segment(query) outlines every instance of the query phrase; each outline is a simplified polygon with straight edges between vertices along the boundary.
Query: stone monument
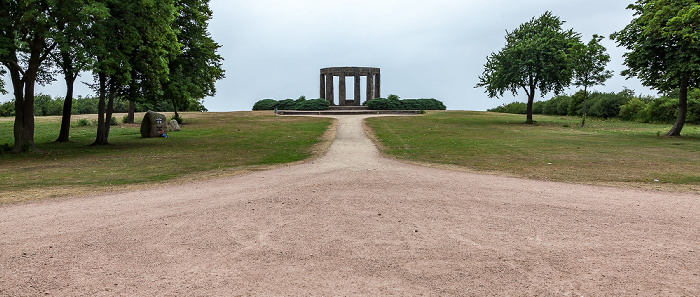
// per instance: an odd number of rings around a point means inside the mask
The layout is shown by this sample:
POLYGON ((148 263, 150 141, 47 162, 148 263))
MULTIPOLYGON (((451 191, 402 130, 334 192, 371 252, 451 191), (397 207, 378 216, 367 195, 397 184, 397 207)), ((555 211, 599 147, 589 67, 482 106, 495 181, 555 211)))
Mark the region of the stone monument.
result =
POLYGON ((152 111, 148 111, 145 115, 141 124, 140 130, 141 136, 145 138, 162 137, 162 135, 167 133, 168 129, 167 125, 168 123, 167 118, 162 114, 152 111))
POLYGON ((361 77, 367 77, 366 97, 366 101, 381 97, 380 92, 380 69, 368 67, 333 67, 329 68, 324 68, 320 70, 320 98, 326 99, 331 106, 337 105, 342 106, 362 106, 360 91, 361 82, 360 81, 361 77), (345 79, 348 76, 354 77, 354 98, 351 100, 347 100, 346 87, 345 79), (334 77, 339 76, 339 93, 338 104, 335 104, 334 95, 334 77))

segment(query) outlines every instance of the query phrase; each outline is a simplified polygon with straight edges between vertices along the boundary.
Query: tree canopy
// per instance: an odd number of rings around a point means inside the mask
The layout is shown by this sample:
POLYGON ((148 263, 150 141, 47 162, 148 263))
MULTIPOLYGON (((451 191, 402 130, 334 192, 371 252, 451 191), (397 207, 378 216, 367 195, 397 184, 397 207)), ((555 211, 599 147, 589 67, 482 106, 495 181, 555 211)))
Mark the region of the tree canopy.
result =
POLYGON ((612 39, 630 51, 624 54, 625 64, 628 68, 621 73, 628 77, 637 77, 646 86, 665 92, 679 89, 679 105, 677 119, 667 136, 679 136, 685 123, 687 108, 687 101, 688 89, 700 87, 700 3, 696 0, 638 0, 633 4, 629 5, 628 9, 635 10, 634 19, 622 30, 611 35, 612 39))
POLYGON ((602 36, 594 35, 589 43, 584 45, 583 43, 575 44, 572 50, 572 59, 574 74, 574 85, 578 87, 583 87, 583 92, 584 98, 583 107, 582 128, 585 124, 588 94, 588 88, 597 85, 602 84, 613 75, 611 71, 605 69, 607 64, 610 60, 610 56, 606 52, 605 47, 599 43, 603 38, 602 36))
MULTIPOLYGON (((106 144, 109 131, 109 120, 115 97, 141 97, 150 102, 168 101, 176 105, 193 99, 197 104, 206 96, 214 94, 214 82, 224 77, 221 65, 223 58, 216 53, 220 46, 210 38, 207 28, 211 13, 208 0, 28 0, 24 1, 0 0, 0 67, 0 75, 10 74, 15 107, 15 152, 33 146, 34 122, 34 84, 55 80, 56 73, 62 73, 68 87, 65 104, 64 121, 58 141, 67 141, 68 135, 72 86, 80 71, 92 71, 96 80, 95 88, 100 98, 97 136, 95 144, 106 144)), ((6 90, 0 79, 0 93, 6 90)))
POLYGON ((570 62, 569 55, 574 44, 580 43, 579 35, 572 30, 564 30, 561 26, 565 23, 548 11, 538 18, 534 18, 520 26, 511 32, 506 32, 506 45, 500 52, 491 54, 487 59, 484 72, 479 78, 478 87, 485 87, 489 97, 500 97, 506 92, 510 92, 516 96, 520 90, 524 90, 528 97, 527 123, 533 123, 532 114, 532 107, 537 88, 543 95, 551 92, 560 93, 571 84, 573 70, 570 62))

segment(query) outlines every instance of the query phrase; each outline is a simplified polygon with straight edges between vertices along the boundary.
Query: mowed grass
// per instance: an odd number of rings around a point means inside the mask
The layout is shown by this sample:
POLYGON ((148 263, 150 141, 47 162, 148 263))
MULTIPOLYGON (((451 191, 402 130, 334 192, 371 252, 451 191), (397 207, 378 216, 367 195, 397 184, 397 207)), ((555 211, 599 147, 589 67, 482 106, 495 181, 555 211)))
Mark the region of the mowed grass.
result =
MULTIPOLYGON (((314 145, 318 144, 331 123, 330 119, 303 117, 278 117, 269 112, 233 112, 229 113, 182 113, 185 120, 182 131, 169 133, 169 138, 141 138, 138 125, 121 125, 110 128, 109 146, 89 146, 95 140, 96 126, 78 126, 74 124, 71 130, 71 143, 55 143, 60 127, 60 117, 36 117, 35 141, 40 153, 0 153, 0 203, 17 202, 41 198, 66 196, 162 185, 167 183, 229 175, 269 167, 275 164, 295 162, 312 156, 314 145)), ((0 144, 13 143, 13 118, 0 118, 0 144)), ((78 118, 96 119, 96 115, 74 116, 72 122, 76 123, 78 118)), ((121 120, 123 114, 116 114, 116 118, 121 120)))
POLYGON ((574 117, 535 116, 536 125, 524 125, 525 116, 484 112, 431 112, 421 117, 380 117, 367 119, 367 123, 374 131, 384 153, 402 160, 454 165, 459 169, 537 179, 579 183, 624 186, 700 193, 700 126, 686 125, 680 138, 672 138, 661 136, 670 129, 670 125, 645 124, 615 120, 608 121, 589 119, 585 128, 580 128, 580 118, 574 117))

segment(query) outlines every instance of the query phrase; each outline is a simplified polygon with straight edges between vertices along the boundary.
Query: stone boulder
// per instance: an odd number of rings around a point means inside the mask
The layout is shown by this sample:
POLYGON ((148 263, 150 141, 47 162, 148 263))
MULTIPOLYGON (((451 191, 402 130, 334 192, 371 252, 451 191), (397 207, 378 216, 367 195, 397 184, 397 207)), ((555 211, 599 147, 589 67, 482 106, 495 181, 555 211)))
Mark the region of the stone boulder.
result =
POLYGON ((141 124, 140 133, 141 131, 141 136, 145 138, 162 137, 163 134, 167 133, 168 129, 167 124, 168 124, 167 119, 164 115, 153 111, 148 111, 145 115, 141 124))
POLYGON ((177 120, 174 119, 169 122, 168 127, 170 131, 180 131, 181 129, 177 120))

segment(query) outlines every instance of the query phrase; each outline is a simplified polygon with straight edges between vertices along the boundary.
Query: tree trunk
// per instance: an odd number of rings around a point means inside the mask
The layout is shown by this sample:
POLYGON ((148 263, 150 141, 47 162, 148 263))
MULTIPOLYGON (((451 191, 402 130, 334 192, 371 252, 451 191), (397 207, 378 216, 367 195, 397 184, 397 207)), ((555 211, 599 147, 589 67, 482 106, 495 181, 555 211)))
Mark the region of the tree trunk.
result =
POLYGON ((679 105, 678 110, 677 119, 670 131, 665 136, 680 136, 681 131, 684 125, 686 120, 687 108, 687 100, 689 81, 689 77, 687 76, 681 79, 680 88, 679 101, 679 105))
POLYGON ((73 73, 73 68, 70 62, 70 55, 67 53, 63 53, 61 54, 63 62, 64 76, 66 84, 67 89, 65 98, 64 103, 62 115, 62 120, 59 137, 55 142, 69 142, 70 125, 72 110, 73 97, 74 89, 74 83, 77 78, 77 75, 73 73))
MULTIPOLYGON (((114 100, 116 91, 116 87, 114 83, 110 83, 109 96, 106 113, 106 118, 104 130, 104 144, 109 144, 108 141, 109 134, 111 126, 111 121, 113 112, 114 100)), ((110 81, 114 81, 111 78, 110 81)))
POLYGON ((526 120, 525 124, 534 124, 533 115, 534 96, 535 92, 535 86, 531 84, 530 89, 530 90, 527 95, 528 95, 527 109, 526 114, 527 112, 526 120))
POLYGON ((37 150, 34 143, 34 132, 35 128, 34 121, 34 95, 37 73, 41 65, 42 59, 41 55, 43 50, 44 41, 39 35, 35 35, 29 42, 30 50, 30 54, 27 68, 20 80, 19 77, 20 69, 15 68, 15 72, 11 70, 13 77, 13 83, 15 95, 15 125, 14 129, 15 141, 13 151, 18 152, 27 149, 37 150), (13 76, 18 75, 17 79, 13 76))
POLYGON ((9 67, 12 82, 13 86, 13 91, 15 98, 15 119, 13 132, 15 141, 13 149, 14 152, 21 152, 23 147, 22 138, 23 140, 24 126, 24 81, 21 77, 20 69, 14 66, 9 67))
POLYGON ((134 117, 135 111, 135 100, 129 100, 128 114, 127 117, 127 123, 129 123, 133 124, 135 116, 134 117))
POLYGON ((96 140, 92 145, 101 145, 106 144, 106 140, 104 138, 105 108, 106 109, 105 103, 106 91, 106 75, 101 72, 98 74, 99 80, 99 92, 98 115, 98 122, 96 140))
POLYGON ((581 127, 584 127, 585 125, 587 109, 587 86, 584 86, 584 95, 583 110, 581 127))
POLYGON ((173 99, 172 102, 173 102, 174 112, 174 118, 178 119, 180 118, 178 112, 177 103, 175 99, 173 99))

